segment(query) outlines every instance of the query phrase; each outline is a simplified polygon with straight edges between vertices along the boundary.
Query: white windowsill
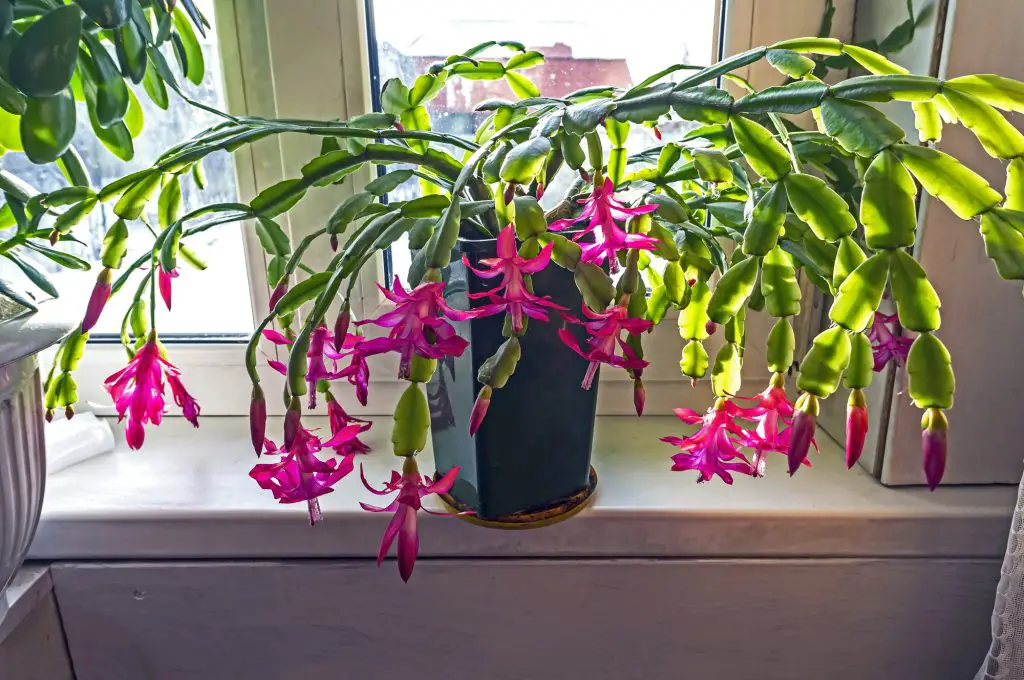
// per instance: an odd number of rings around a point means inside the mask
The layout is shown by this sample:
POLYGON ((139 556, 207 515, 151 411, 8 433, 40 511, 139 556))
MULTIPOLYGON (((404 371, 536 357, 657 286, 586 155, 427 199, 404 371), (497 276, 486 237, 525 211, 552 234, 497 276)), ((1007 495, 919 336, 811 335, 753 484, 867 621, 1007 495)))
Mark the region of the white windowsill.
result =
MULTIPOLYGON (((421 556, 433 557, 1001 557, 1017 490, 1011 486, 944 487, 933 493, 921 488, 885 488, 860 469, 845 471, 840 448, 823 434, 813 467, 788 478, 781 455, 770 461, 766 479, 741 478, 731 487, 718 482, 696 485, 693 473, 670 473, 671 447, 658 441, 660 435, 681 432, 677 419, 668 417, 604 417, 598 417, 594 460, 599 476, 598 492, 590 507, 567 522, 529 532, 482 529, 454 518, 421 516, 421 556)), ((246 475, 256 460, 250 445, 246 418, 206 418, 197 432, 180 418, 171 418, 149 435, 143 452, 121 450, 82 463, 50 476, 39 530, 30 552, 31 559, 320 558, 372 558, 388 517, 360 511, 357 501, 380 502, 363 489, 357 472, 339 483, 337 491, 321 499, 326 521, 310 529, 304 505, 279 506, 246 475)), ((361 458, 369 481, 379 484, 397 462, 390 452, 388 419, 382 419, 366 439, 375 452, 361 458)), ((421 457, 424 472, 432 467, 429 452, 421 457)), ((271 420, 269 432, 278 432, 281 422, 271 420)))

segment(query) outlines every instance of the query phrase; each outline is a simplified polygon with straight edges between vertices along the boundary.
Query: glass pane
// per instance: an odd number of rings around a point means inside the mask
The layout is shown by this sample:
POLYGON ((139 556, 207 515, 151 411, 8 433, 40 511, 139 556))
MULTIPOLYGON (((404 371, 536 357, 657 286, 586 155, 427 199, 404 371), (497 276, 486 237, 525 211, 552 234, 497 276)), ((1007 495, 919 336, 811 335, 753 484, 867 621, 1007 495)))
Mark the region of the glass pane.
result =
MULTIPOLYGON (((373 0, 373 15, 380 83, 397 76, 409 84, 432 63, 487 40, 517 40, 547 56, 545 63, 523 73, 539 86, 542 94, 558 97, 590 85, 611 85, 627 88, 669 65, 680 63, 705 65, 713 61, 715 21, 719 0, 695 0, 673 3, 662 0, 636 0, 620 6, 589 0, 521 0, 513 5, 469 0, 447 0, 425 3, 420 0, 373 0)), ((504 80, 451 79, 444 92, 427 105, 434 130, 470 137, 487 114, 473 112, 474 105, 491 98, 516 99, 504 80)), ((649 129, 633 125, 628 145, 631 153, 660 144, 649 129)), ((546 189, 543 203, 557 203, 570 183, 572 174, 565 169, 546 189)), ((392 270, 403 277, 410 263, 409 248, 403 240, 392 248, 392 270)), ((677 137, 696 125, 680 120, 660 127, 666 141, 677 137)), ((394 192, 394 201, 418 196, 418 184, 412 180, 394 192)), ((500 49, 481 56, 492 57, 508 53, 500 49)))
MULTIPOLYGON (((163 337, 248 334, 253 328, 248 280, 240 225, 225 225, 192 237, 188 246, 211 266, 200 272, 181 261, 173 287, 173 312, 159 305, 157 325, 163 337)), ((83 158, 96 188, 129 173, 150 166, 165 150, 220 120, 216 115, 192 107, 169 90, 170 107, 165 111, 157 108, 140 85, 132 87, 144 111, 145 125, 140 135, 134 139, 135 157, 129 162, 121 162, 93 136, 84 103, 79 103, 78 124, 74 145, 83 158)), ((208 186, 201 192, 188 174, 181 176, 185 211, 215 202, 238 200, 234 160, 223 151, 203 162, 208 186)), ((224 111, 223 75, 218 50, 212 0, 197 0, 197 4, 213 26, 202 43, 207 74, 202 85, 196 87, 179 76, 179 81, 191 97, 224 111)), ((61 271, 44 257, 32 261, 49 275, 61 294, 58 301, 73 318, 83 314, 98 268, 90 272, 61 271)), ((114 200, 96 209, 74 229, 73 234, 82 244, 62 244, 62 248, 97 265, 104 232, 117 219, 113 212, 114 200)), ((35 166, 21 153, 8 152, 0 161, 5 169, 14 173, 42 192, 67 185, 56 165, 35 166)), ((119 333, 121 321, 141 277, 137 276, 108 306, 92 335, 119 333)), ((132 248, 124 263, 135 260, 152 242, 142 221, 130 224, 132 248)), ((0 263, 0 275, 20 283, 25 281, 10 262, 0 263)), ((169 49, 164 52, 177 75, 177 66, 169 49)), ((150 222, 157 224, 155 213, 150 222)))

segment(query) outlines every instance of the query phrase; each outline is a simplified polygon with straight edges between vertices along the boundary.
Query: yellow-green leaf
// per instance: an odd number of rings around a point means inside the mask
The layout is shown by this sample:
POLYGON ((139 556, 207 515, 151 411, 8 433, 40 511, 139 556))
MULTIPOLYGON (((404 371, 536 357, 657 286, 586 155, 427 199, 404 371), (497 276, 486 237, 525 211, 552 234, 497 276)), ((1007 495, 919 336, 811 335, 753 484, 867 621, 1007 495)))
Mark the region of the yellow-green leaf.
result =
POLYGON ((791 171, 790 157, 784 146, 778 142, 767 128, 743 116, 734 116, 729 119, 734 135, 741 152, 754 171, 766 179, 773 182, 778 180, 791 171))
POLYGON ((859 266, 848 276, 839 289, 835 300, 829 312, 829 318, 844 328, 857 332, 864 330, 870 323, 883 295, 889 268, 889 256, 883 252, 874 255, 859 266))
POLYGON ((802 295, 791 256, 776 245, 763 259, 761 277, 761 291, 765 300, 765 304, 769 314, 774 317, 794 316, 799 314, 802 295))
POLYGON ((737 344, 728 341, 719 349, 712 372, 712 385, 714 393, 718 396, 723 397, 736 395, 739 391, 742 384, 741 374, 742 366, 742 360, 737 344))
POLYGON ((861 199, 860 214, 868 247, 876 250, 908 247, 914 245, 917 221, 916 197, 917 187, 909 172, 891 151, 885 150, 872 160, 864 177, 864 188, 861 199))
POLYGON ((733 265, 721 278, 716 285, 708 303, 707 314, 710 319, 716 323, 723 324, 733 317, 745 303, 750 296, 756 281, 758 272, 759 258, 755 257, 750 257, 733 265))
POLYGON ((979 175, 959 162, 956 158, 937 150, 925 147, 903 144, 894 147, 899 158, 921 184, 927 192, 936 197, 944 203, 961 219, 970 219, 1000 203, 1002 197, 979 175))
POLYGON ((838 388, 840 380, 850 361, 851 343, 848 332, 840 326, 834 326, 818 334, 808 352, 801 363, 798 384, 799 388, 820 398, 827 398, 838 388))
POLYGON ((922 266, 910 255, 904 251, 897 250, 891 252, 891 287, 901 325, 906 329, 917 332, 933 331, 938 329, 940 324, 940 301, 936 292, 930 283, 922 266))
POLYGON ((1024 135, 1008 122, 1005 117, 991 106, 972 96, 949 88, 945 93, 946 98, 964 125, 972 131, 987 152, 994 157, 1005 159, 1014 158, 1024 154, 1024 135))
POLYGON ((916 338, 910 350, 907 361, 907 371, 909 375, 909 393, 917 408, 936 408, 947 409, 952 407, 954 402, 955 378, 952 368, 950 354, 941 341, 931 333, 924 333, 916 338))
POLYGON ((1006 280, 1024 279, 1024 218, 1024 213, 1002 209, 995 209, 982 215, 980 230, 984 241, 986 255, 993 261, 1000 276, 1006 280))
POLYGON ((821 179, 813 175, 792 173, 786 176, 784 182, 790 205, 799 218, 808 224, 815 235, 820 239, 831 242, 851 233, 856 229, 856 222, 845 201, 821 179))

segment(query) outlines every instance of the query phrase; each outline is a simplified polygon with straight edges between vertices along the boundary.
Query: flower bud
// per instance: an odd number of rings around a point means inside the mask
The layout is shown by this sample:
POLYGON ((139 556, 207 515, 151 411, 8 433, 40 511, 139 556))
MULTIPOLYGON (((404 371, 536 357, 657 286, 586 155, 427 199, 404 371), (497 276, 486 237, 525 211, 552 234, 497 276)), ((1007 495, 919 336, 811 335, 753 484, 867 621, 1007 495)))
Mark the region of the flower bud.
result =
POLYGON ((929 490, 934 490, 939 485, 944 473, 947 457, 947 444, 948 422, 942 410, 935 408, 928 408, 922 419, 922 444, 923 466, 929 490))
POLYGON ((705 323, 705 330, 708 335, 713 335, 717 330, 719 326, 716 322, 710 320, 705 323))
POLYGON ((83 333, 89 332, 96 324, 111 294, 112 288, 112 270, 108 268, 103 268, 98 276, 87 306, 86 312, 83 319, 81 328, 83 333))
POLYGON ((65 406, 65 419, 70 420, 74 417, 75 413, 74 407, 71 405, 65 406))
POLYGON ((641 379, 637 377, 634 381, 633 400, 635 409, 638 416, 643 414, 646 398, 645 388, 641 379))
POLYGON ((293 446, 301 428, 301 405, 298 396, 293 396, 290 401, 285 417, 284 424, 284 448, 287 450, 293 450, 293 446))
POLYGON ((157 272, 158 286, 161 297, 164 302, 167 309, 170 310, 172 301, 172 279, 178 277, 178 272, 175 268, 169 271, 165 271, 161 265, 157 272))
POLYGON ((536 197, 538 201, 542 198, 544 194, 545 188, 544 184, 538 181, 536 192, 536 197))
POLYGON ((485 417, 490 404, 493 391, 490 385, 484 385, 480 391, 475 402, 470 416, 469 431, 471 436, 475 435, 483 421, 485 417))
POLYGON ((342 308, 337 317, 334 326, 334 331, 333 345, 335 350, 340 352, 347 336, 351 321, 351 314, 349 308, 346 306, 342 308))
POLYGON ((339 240, 337 234, 331 234, 329 241, 330 247, 333 252, 337 252, 339 245, 339 240))
POLYGON ((258 384, 253 386, 250 408, 250 428, 251 440, 255 451, 258 456, 262 453, 264 446, 267 416, 266 401, 262 390, 258 384))
POLYGON ((858 388, 851 391, 848 403, 846 429, 846 462, 848 469, 853 467, 859 459, 864 447, 869 421, 868 411, 863 390, 858 388))
POLYGON ((284 279, 277 284, 270 297, 269 303, 269 307, 272 311, 278 302, 285 294, 288 290, 287 280, 284 279))
POLYGON ((806 459, 814 436, 819 408, 817 397, 809 393, 804 393, 799 398, 795 406, 796 411, 790 429, 790 443, 788 452, 789 472, 791 477, 806 459))
POLYGON ((655 136, 658 141, 662 141, 662 133, 660 129, 656 124, 652 129, 655 136))

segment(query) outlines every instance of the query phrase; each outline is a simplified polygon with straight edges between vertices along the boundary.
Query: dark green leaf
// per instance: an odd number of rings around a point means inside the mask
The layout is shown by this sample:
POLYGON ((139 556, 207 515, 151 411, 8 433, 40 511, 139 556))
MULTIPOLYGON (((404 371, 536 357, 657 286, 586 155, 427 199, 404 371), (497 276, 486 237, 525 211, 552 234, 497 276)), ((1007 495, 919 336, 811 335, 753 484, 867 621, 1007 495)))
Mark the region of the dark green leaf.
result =
POLYGON ((75 69, 79 40, 82 33, 81 13, 77 5, 66 5, 50 11, 29 27, 14 45, 7 62, 7 72, 13 85, 29 96, 43 97, 56 95, 69 85, 75 69))
POLYGON ((125 0, 75 0, 89 18, 104 28, 116 28, 122 26, 128 19, 128 9, 125 0))
POLYGON ((187 60, 186 78, 197 85, 201 84, 205 75, 205 67, 203 53, 192 26, 185 15, 181 8, 175 8, 173 15, 174 26, 181 41, 187 60))
POLYGON ((291 253, 291 248, 288 236, 279 224, 270 218, 262 217, 258 217, 255 223, 254 227, 262 247, 268 254, 285 257, 291 253))
POLYGON ((317 297, 333 276, 333 272, 320 272, 308 278, 298 282, 287 291, 278 302, 274 309, 274 313, 278 316, 295 311, 305 303, 310 301, 317 297))
POLYGON ((574 135, 581 136, 596 129, 601 120, 615 109, 615 102, 607 99, 599 99, 585 103, 572 105, 566 108, 562 119, 564 128, 574 135))
POLYGON ((736 101, 731 111, 737 114, 756 114, 779 113, 795 114, 807 111, 818 106, 826 96, 829 87, 820 81, 806 80, 799 80, 782 86, 770 87, 760 91, 749 94, 736 101))
POLYGON ((21 118, 20 127, 21 140, 26 154, 33 163, 40 164, 51 163, 60 158, 69 147, 75 131, 76 119, 75 103, 70 91, 68 88, 55 96, 41 98, 35 97, 28 98, 26 111, 21 118))
POLYGON ((135 22, 128 22, 119 28, 115 36, 115 47, 122 74, 136 83, 142 82, 146 74, 148 62, 145 42, 135 22))
POLYGON ((815 65, 814 61, 796 52, 789 50, 782 50, 774 49, 767 52, 766 57, 768 62, 777 70, 781 73, 789 77, 796 79, 802 78, 813 70, 815 65))
POLYGON ((820 107, 820 116, 825 132, 836 139, 846 151, 862 156, 872 157, 885 148, 904 140, 905 135, 902 129, 890 120, 879 110, 867 104, 851 100, 827 97, 820 107))
POLYGON ((8 252, 4 253, 4 257, 14 263, 33 284, 47 294, 54 298, 59 297, 59 293, 55 286, 49 280, 44 273, 38 270, 32 263, 13 252, 8 252))
POLYGON ((84 40, 88 46, 92 59, 92 68, 88 73, 89 80, 96 89, 92 98, 87 98, 87 102, 94 102, 95 118, 101 127, 107 128, 122 120, 127 112, 129 104, 128 89, 116 64, 100 41, 87 32, 84 35, 84 40))
POLYGON ((28 241, 24 245, 34 251, 42 255, 66 269, 70 269, 80 271, 86 271, 90 269, 89 263, 82 259, 67 253, 44 246, 32 241, 28 241))
POLYGON ((169 105, 168 95, 163 81, 158 73, 152 60, 148 60, 143 82, 144 89, 152 101, 161 109, 166 110, 169 105))
POLYGON ((297 203, 305 195, 306 189, 300 179, 288 179, 277 183, 260 192, 250 203, 251 210, 264 217, 274 217, 287 211, 297 203))
POLYGON ((729 113, 733 105, 733 97, 723 89, 708 85, 684 89, 676 89, 671 92, 669 99, 673 109, 681 118, 712 124, 721 124, 729 121, 729 113))
POLYGON ((397 170, 384 174, 368 183, 365 187, 365 191, 378 196, 382 196, 394 190, 399 186, 406 182, 413 174, 412 170, 404 169, 406 170, 397 170))

